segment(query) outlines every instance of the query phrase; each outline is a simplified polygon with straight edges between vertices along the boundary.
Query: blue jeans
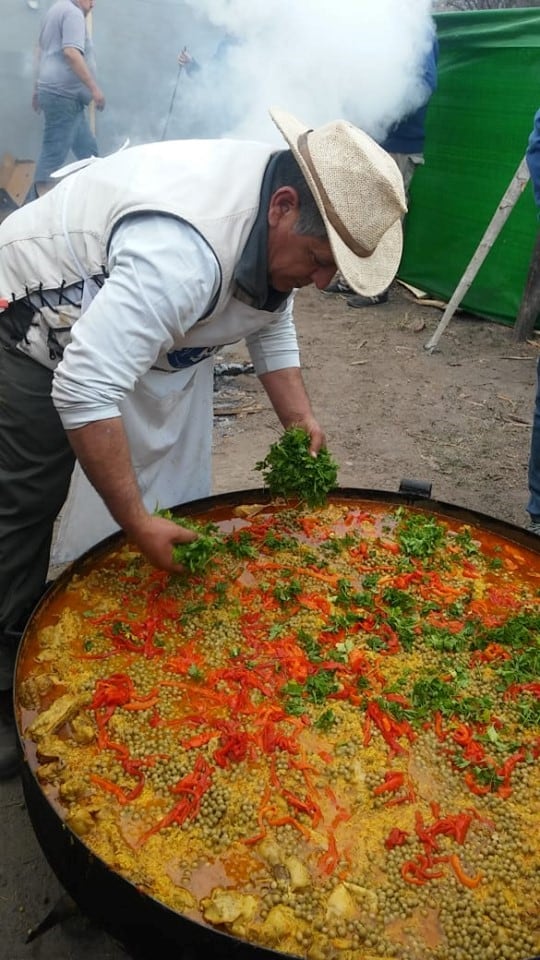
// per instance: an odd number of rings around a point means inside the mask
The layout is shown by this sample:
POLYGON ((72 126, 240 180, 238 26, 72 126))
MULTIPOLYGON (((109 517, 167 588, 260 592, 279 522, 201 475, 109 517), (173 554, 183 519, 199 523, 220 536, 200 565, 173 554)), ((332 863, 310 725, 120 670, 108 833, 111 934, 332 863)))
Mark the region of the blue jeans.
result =
POLYGON ((51 173, 63 165, 71 150, 78 160, 98 153, 96 138, 91 131, 88 123, 84 104, 75 99, 47 92, 39 92, 39 104, 43 112, 45 122, 42 145, 34 176, 34 184, 47 182, 51 173))
POLYGON ((533 422, 528 470, 529 500, 527 510, 534 521, 540 521, 540 357, 537 366, 537 388, 533 418, 533 422))

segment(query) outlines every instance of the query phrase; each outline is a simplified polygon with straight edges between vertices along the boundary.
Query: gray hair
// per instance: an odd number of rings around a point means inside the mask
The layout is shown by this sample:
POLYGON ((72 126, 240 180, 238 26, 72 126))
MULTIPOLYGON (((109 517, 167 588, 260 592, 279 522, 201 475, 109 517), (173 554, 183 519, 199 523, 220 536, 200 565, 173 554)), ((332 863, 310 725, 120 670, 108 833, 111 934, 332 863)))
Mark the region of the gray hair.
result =
POLYGON ((294 232, 300 235, 307 235, 327 239, 327 232, 321 215, 312 194, 297 162, 290 149, 279 152, 277 156, 273 173, 272 192, 284 186, 295 188, 299 198, 299 215, 294 232))

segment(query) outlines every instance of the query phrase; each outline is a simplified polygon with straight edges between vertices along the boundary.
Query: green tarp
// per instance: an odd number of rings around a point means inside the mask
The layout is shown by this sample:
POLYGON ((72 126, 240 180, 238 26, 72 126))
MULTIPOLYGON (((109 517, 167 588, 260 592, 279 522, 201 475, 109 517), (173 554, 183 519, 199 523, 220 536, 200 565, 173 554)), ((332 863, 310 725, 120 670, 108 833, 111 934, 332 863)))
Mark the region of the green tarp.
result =
MULTIPOLYGON (((444 300, 450 299, 489 224, 525 152, 536 109, 540 108, 540 10, 522 8, 440 14, 435 17, 440 44, 439 84, 428 111, 424 167, 417 169, 411 189, 410 208, 405 227, 405 249, 398 277, 444 300)), ((509 324, 514 322, 522 297, 538 226, 537 213, 529 182, 460 306, 468 311, 509 324)))

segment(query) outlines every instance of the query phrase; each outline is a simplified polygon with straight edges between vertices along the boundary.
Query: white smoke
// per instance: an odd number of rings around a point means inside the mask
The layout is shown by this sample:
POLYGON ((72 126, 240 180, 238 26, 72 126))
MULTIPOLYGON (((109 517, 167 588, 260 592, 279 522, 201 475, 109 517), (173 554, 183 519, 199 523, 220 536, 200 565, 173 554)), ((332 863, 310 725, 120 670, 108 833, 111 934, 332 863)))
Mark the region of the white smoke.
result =
POLYGON ((292 113, 311 127, 340 117, 350 120, 380 140, 391 125, 422 102, 425 94, 422 78, 423 62, 432 42, 431 0, 274 0, 268 3, 251 0, 185 0, 185 4, 201 21, 205 16, 213 37, 235 37, 222 56, 213 56, 190 46, 189 37, 184 37, 190 53, 196 58, 201 68, 182 77, 181 92, 185 136, 230 136, 280 140, 268 116, 268 108, 276 105, 292 113))

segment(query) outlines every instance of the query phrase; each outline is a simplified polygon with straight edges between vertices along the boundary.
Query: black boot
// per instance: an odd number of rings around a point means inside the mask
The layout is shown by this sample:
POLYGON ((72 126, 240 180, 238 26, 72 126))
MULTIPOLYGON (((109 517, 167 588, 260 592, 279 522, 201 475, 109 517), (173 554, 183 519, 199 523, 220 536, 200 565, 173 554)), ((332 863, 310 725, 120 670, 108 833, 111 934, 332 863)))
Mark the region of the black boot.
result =
POLYGON ((12 690, 2 690, 0 694, 0 780, 8 780, 17 774, 20 763, 20 752, 13 710, 12 690))

